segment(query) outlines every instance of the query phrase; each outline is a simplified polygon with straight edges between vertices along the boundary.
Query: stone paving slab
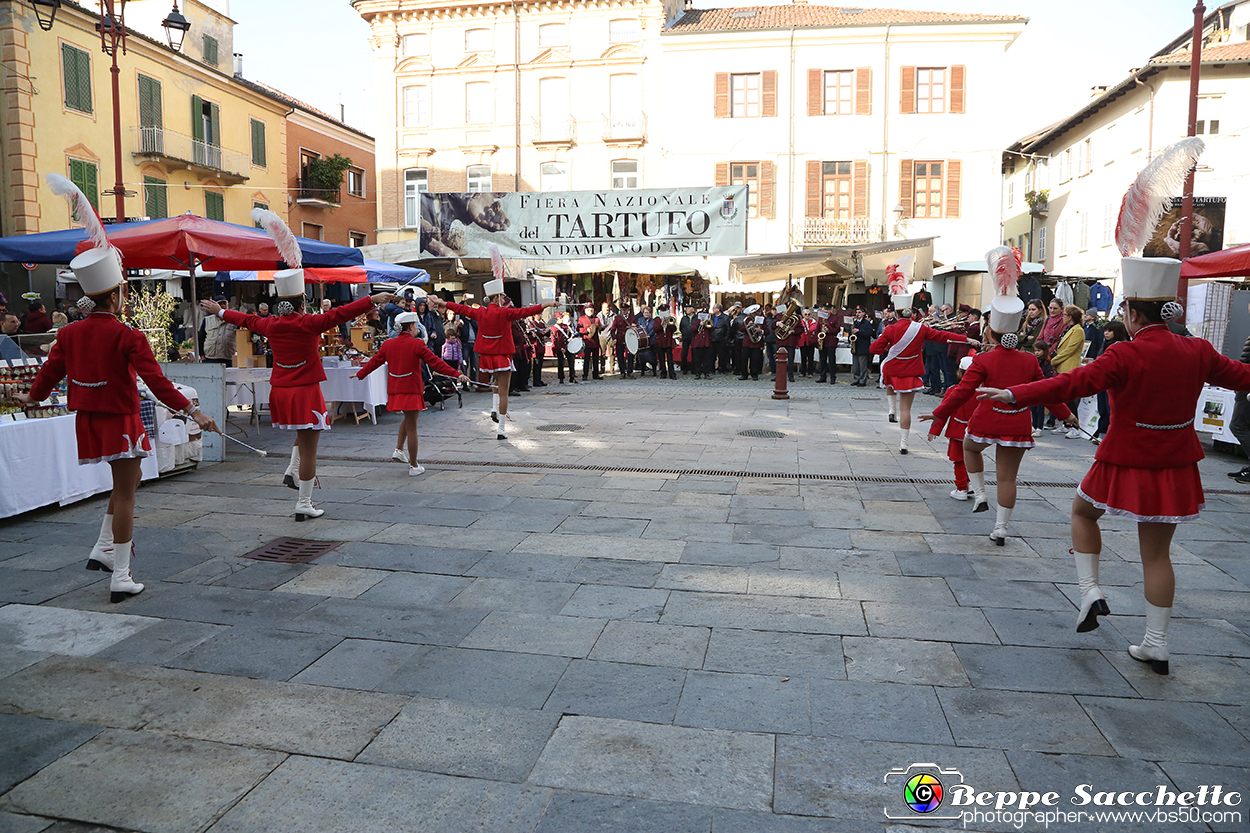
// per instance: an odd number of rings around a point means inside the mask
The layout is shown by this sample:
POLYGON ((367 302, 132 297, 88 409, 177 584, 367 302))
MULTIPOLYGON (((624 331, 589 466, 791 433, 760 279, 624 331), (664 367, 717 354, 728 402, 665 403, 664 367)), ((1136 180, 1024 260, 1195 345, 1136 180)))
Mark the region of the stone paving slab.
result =
POLYGON ((672 723, 688 675, 684 669, 592 660, 572 660, 543 708, 558 713, 622 719, 654 723, 672 723))
POLYGON ((662 830, 666 833, 710 833, 713 825, 713 808, 681 803, 651 801, 635 798, 574 792, 556 791, 534 833, 647 833, 662 830))
POLYGON ((573 657, 586 657, 606 624, 604 620, 567 616, 493 611, 459 643, 460 647, 511 651, 573 657))
POLYGON ((694 729, 591 717, 566 716, 562 719, 530 776, 531 782, 543 786, 682 803, 762 811, 772 810, 774 738, 766 734, 694 729))
POLYGON ((12 808, 24 812, 153 833, 182 833, 207 827, 281 763, 285 756, 276 752, 177 738, 154 732, 109 730, 47 767, 6 795, 12 808))
POLYGON ((470 650, 454 648, 434 648, 409 667, 402 666, 375 688, 380 691, 536 709, 542 708, 570 662, 566 657, 487 650, 470 650))
POLYGON ((121 614, 108 614, 74 610, 55 607, 12 604, 0 608, 0 642, 23 651, 49 653, 74 656, 89 656, 158 623, 159 619, 121 614))
POLYGON ((0 793, 5 792, 97 735, 102 730, 98 726, 10 714, 0 714, 0 746, 5 752, 0 758, 0 793))

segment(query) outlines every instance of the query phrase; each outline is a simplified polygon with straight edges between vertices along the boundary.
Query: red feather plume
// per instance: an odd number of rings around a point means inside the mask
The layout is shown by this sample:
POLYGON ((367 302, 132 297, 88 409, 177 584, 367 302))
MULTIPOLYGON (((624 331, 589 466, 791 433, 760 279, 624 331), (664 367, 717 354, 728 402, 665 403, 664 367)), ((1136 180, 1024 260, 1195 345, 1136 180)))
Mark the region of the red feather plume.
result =
POLYGON ((489 248, 490 252, 493 277, 502 281, 505 277, 505 269, 503 257, 497 245, 492 243, 489 248))
POLYGON ((997 286, 999 295, 1013 296, 1017 294, 1016 288, 1021 272, 1021 261, 1018 249, 1014 250, 1005 246, 999 246, 986 253, 987 269, 992 276, 997 286))

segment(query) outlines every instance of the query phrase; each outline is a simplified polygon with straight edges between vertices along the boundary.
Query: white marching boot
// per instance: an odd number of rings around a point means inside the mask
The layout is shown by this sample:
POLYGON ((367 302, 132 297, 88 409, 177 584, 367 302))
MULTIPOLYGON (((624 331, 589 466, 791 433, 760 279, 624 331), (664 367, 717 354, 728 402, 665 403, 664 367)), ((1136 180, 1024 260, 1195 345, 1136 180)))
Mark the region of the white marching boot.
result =
POLYGON ((1129 645, 1128 654, 1136 660, 1150 664, 1151 670, 1160 675, 1169 675, 1169 654, 1167 646, 1167 632, 1171 614, 1171 607, 1158 607, 1147 602, 1146 623, 1146 631, 1141 643, 1137 645, 1129 645))
POLYGON ((887 393, 888 415, 888 420, 891 424, 897 422, 896 415, 896 408, 897 394, 893 393, 887 393))
POLYGON ((284 474, 283 480, 283 484, 292 489, 298 489, 297 482, 300 458, 298 445, 294 445, 292 449, 290 462, 284 474))
POLYGON ((493 393, 492 396, 491 417, 492 421, 499 423, 500 421, 498 414, 499 408, 500 398, 498 393, 493 393))
POLYGON ((1072 550, 1075 561, 1079 587, 1081 591, 1081 601, 1076 630, 1080 633, 1091 631, 1099 627, 1098 616, 1108 616, 1110 612, 1105 597, 1098 584, 1099 566, 1099 553, 1083 553, 1072 550))
POLYGON ((968 472, 970 487, 973 496, 974 502, 973 512, 977 513, 988 511, 988 503, 986 499, 984 483, 985 479, 984 472, 968 472))
POLYGON ((1007 529, 1013 510, 999 505, 996 508, 996 522, 994 528, 988 537, 998 546, 1004 546, 1007 535, 1007 529))
POLYGON ((294 512, 295 521, 300 522, 322 516, 325 512, 312 506, 311 495, 316 478, 307 480, 298 480, 299 498, 294 512))
POLYGON ((498 441, 507 439, 506 428, 506 424, 509 420, 508 414, 499 414, 497 421, 496 432, 498 441))
POLYGON ((900 454, 905 455, 909 453, 908 444, 909 429, 901 429, 900 440, 900 454))
POLYGON ((114 556, 113 551, 114 545, 112 527, 114 515, 105 513, 98 539, 92 549, 86 566, 87 570, 111 572, 114 566, 114 556))
POLYGON ((130 560, 133 549, 133 542, 128 541, 115 544, 113 549, 114 563, 110 584, 110 602, 117 603, 142 592, 144 588, 143 584, 135 582, 130 573, 130 560))

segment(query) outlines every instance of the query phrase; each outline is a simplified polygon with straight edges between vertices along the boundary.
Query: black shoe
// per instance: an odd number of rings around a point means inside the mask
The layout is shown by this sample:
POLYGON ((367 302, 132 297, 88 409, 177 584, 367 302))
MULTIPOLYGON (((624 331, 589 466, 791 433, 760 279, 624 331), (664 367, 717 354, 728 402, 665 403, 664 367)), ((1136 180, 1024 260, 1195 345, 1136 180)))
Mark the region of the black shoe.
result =
POLYGON ((895 415, 893 414, 889 414, 888 421, 891 423, 897 423, 897 419, 895 415))
POLYGON ((826 377, 822 376, 817 381, 817 383, 825 383, 826 381, 826 377))
POLYGON ((1250 484, 1250 471, 1244 475, 1239 476, 1234 478, 1234 482, 1241 484, 1250 484))
POLYGON ((738 376, 737 379, 741 381, 745 381, 749 378, 748 377, 744 375, 745 376, 738 376))
POLYGON ((283 480, 283 485, 284 485, 292 489, 298 490, 298 486, 293 475, 285 474, 283 480))
POLYGON ((837 381, 835 377, 829 381, 829 384, 833 385, 837 385, 837 381))
POLYGON ((534 387, 543 387, 547 386, 547 383, 540 381, 533 384, 534 387))
POLYGON ((1226 475, 1230 478, 1235 478, 1244 477, 1250 474, 1250 466, 1246 466, 1238 470, 1229 472, 1226 475))

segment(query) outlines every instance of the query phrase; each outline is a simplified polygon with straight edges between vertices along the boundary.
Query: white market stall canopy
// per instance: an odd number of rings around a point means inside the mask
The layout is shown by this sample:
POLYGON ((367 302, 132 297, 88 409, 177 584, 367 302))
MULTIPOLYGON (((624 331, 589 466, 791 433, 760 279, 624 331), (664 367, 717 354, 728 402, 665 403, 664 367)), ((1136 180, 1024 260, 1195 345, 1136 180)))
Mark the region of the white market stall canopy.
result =
POLYGON ((755 285, 794 280, 831 275, 843 278, 863 279, 868 284, 886 284, 885 269, 903 254, 911 254, 914 259, 914 271, 910 278, 913 282, 931 280, 933 273, 933 243, 934 237, 805 250, 799 252, 731 258, 728 286, 737 283, 755 285))
POLYGON ((545 264, 533 270, 536 275, 549 277, 558 276, 603 273, 627 273, 669 276, 690 276, 703 274, 702 270, 685 262, 678 258, 633 258, 631 259, 583 259, 545 264))

